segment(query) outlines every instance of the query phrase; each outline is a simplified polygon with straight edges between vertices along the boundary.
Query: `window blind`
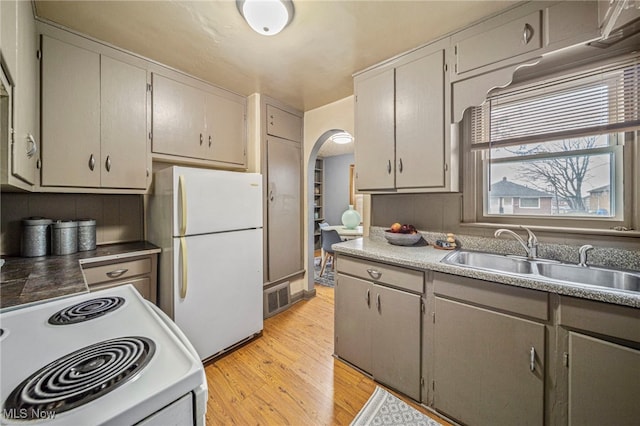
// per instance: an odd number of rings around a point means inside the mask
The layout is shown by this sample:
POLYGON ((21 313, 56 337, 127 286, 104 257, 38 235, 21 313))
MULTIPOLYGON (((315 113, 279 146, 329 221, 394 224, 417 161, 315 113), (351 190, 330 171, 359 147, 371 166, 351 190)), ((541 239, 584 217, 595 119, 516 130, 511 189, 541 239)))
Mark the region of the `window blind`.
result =
POLYGON ((510 89, 502 89, 491 92, 483 105, 472 108, 470 116, 472 149, 484 149, 492 147, 509 146, 549 141, 613 132, 620 132, 640 129, 640 55, 612 62, 591 70, 546 80, 510 89))

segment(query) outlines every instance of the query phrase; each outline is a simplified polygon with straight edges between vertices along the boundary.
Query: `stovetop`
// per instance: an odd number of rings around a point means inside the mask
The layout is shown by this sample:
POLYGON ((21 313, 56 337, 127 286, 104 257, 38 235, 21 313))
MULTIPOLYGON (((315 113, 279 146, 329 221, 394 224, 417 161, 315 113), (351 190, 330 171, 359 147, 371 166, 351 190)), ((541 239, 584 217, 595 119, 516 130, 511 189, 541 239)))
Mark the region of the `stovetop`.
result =
POLYGON ((0 372, 2 379, 0 386, 1 413, 0 424, 28 424, 46 420, 48 424, 134 424, 202 384, 202 366, 199 359, 195 358, 132 286, 128 285, 58 300, 0 314, 0 372))

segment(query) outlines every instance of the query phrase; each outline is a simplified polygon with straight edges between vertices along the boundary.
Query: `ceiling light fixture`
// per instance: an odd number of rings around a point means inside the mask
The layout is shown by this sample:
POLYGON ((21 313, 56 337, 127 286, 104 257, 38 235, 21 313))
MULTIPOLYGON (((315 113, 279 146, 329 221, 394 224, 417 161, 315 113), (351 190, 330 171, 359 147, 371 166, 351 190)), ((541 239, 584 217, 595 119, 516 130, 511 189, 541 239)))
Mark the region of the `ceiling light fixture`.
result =
POLYGON ((240 13, 254 31, 260 34, 270 36, 277 34, 289 24, 293 18, 294 10, 292 0, 236 0, 237 7, 240 13))
POLYGON ((340 133, 333 134, 330 138, 334 143, 339 144, 345 144, 349 143, 353 141, 353 138, 349 133, 345 132, 338 132, 340 133))

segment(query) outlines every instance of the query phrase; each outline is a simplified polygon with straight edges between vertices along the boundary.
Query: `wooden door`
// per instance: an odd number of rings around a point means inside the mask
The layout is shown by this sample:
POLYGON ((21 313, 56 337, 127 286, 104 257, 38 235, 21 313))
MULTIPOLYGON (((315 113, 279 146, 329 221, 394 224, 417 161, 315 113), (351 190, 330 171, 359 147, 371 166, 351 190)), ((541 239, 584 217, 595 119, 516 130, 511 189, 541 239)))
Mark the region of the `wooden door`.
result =
POLYGON ((336 355, 363 370, 370 373, 372 369, 372 325, 370 320, 372 313, 375 309, 375 302, 371 282, 338 273, 335 291, 335 328, 334 351, 336 355))
POLYGON ((629 425, 636 424, 640 418, 640 405, 637 400, 640 393, 640 351, 570 331, 569 336, 569 377, 568 404, 570 425, 629 425))
POLYGON ((206 134, 207 158, 212 160, 239 165, 246 165, 246 104, 244 98, 233 98, 207 93, 206 98, 206 134))
POLYGON ((152 109, 152 132, 153 136, 152 152, 194 158, 206 158, 207 148, 205 144, 205 93, 198 89, 157 74, 153 74, 152 109))
POLYGON ((301 165, 301 148, 299 143, 270 136, 267 140, 267 274, 267 281, 272 282, 299 272, 303 270, 302 242, 301 165))
POLYGON ((396 68, 396 188, 443 187, 445 184, 445 175, 444 86, 444 51, 442 49, 396 68))
POLYGON ((375 379, 391 387, 400 391, 416 400, 420 400, 420 390, 421 366, 420 362, 421 334, 421 296, 374 284, 372 294, 372 310, 374 314, 371 321, 372 331, 372 373, 375 379))
POLYGON ((101 156, 102 186, 112 188, 135 188, 144 189, 146 185, 147 152, 146 99, 146 70, 113 59, 106 56, 101 56, 101 156))
POLYGON ((489 424, 502 425, 542 425, 544 421, 544 373, 545 351, 545 325, 445 299, 436 296, 435 302, 434 349, 434 407, 464 424, 477 425, 489 424), (533 348, 533 372, 531 360, 533 348))
POLYGON ((100 58, 98 54, 46 36, 42 36, 42 85, 41 90, 42 124, 42 186, 100 187, 100 58))
POLYGON ((360 190, 390 190, 395 189, 395 151, 394 112, 394 69, 387 70, 370 76, 366 75, 361 76, 354 81, 356 97, 355 110, 355 138, 356 188, 360 190))

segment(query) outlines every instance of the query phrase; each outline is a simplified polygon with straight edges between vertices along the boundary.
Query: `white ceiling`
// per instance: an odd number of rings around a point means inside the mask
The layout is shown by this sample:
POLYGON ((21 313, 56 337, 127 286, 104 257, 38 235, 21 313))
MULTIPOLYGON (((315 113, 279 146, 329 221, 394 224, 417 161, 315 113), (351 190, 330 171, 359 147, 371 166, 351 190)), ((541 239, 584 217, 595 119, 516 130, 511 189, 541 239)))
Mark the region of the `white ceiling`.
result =
POLYGON ((346 97, 353 93, 352 74, 391 57, 421 45, 513 5, 516 1, 430 1, 294 0, 295 14, 292 23, 279 34, 271 37, 262 36, 252 31, 239 14, 234 0, 200 1, 50 1, 35 1, 38 16, 180 70, 240 94, 263 93, 301 110, 306 111, 346 97))

